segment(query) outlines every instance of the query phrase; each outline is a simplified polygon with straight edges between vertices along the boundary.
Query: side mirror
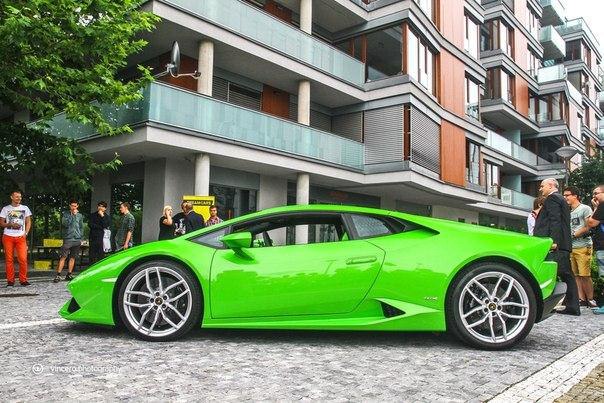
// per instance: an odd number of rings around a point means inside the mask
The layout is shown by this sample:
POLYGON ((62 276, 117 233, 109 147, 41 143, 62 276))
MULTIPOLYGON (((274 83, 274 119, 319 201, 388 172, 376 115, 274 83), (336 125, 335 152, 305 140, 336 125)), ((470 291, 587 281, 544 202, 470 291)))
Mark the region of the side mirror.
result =
POLYGON ((249 232, 239 232, 235 233, 232 233, 221 237, 220 240, 226 247, 231 249, 236 250, 244 248, 250 248, 252 240, 252 234, 249 232))

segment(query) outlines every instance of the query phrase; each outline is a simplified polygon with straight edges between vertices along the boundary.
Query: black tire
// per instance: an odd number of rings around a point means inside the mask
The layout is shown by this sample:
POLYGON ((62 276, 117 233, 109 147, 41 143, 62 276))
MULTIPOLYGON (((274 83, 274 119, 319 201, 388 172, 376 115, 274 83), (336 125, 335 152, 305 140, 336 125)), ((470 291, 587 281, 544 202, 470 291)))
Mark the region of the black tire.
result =
POLYGON ((178 339, 187 333, 195 326, 201 324, 203 305, 202 293, 198 282, 190 271, 171 261, 158 260, 144 263, 138 266, 131 271, 121 284, 116 302, 121 321, 126 329, 139 339, 150 341, 168 341, 178 339), (146 304, 140 307, 125 306, 125 299, 127 289, 129 298, 126 302, 130 304, 146 304), (166 295, 160 295, 158 277, 162 278, 162 289, 167 290, 166 295), (151 281, 151 294, 147 286, 147 281, 151 281), (152 297, 134 294, 132 292, 148 294, 152 297), (135 326, 135 323, 142 323, 142 326, 135 326), (184 294, 180 298, 175 299, 179 294, 184 294), (149 278, 145 277, 145 272, 149 273, 149 278))
POLYGON ((501 350, 510 348, 520 342, 528 335, 534 324, 537 312, 537 305, 535 293, 529 282, 521 272, 504 264, 496 262, 481 262, 465 269, 457 275, 449 289, 445 306, 446 311, 447 327, 455 336, 463 342, 473 347, 489 350, 501 350), (493 292, 498 276, 502 279, 497 292, 493 296, 493 292), (467 316, 468 320, 463 318, 459 308, 462 303, 463 316, 474 310, 479 310, 467 316), (474 280, 478 278, 484 288, 480 287, 474 280), (504 301, 505 293, 510 288, 510 294, 504 301), (467 284, 471 284, 468 291, 463 292, 467 284), (509 306, 510 302, 519 306, 509 306), (482 300, 482 306, 477 300, 482 300), (486 294, 485 289, 491 294, 486 294), (486 322, 481 322, 485 318, 486 322))

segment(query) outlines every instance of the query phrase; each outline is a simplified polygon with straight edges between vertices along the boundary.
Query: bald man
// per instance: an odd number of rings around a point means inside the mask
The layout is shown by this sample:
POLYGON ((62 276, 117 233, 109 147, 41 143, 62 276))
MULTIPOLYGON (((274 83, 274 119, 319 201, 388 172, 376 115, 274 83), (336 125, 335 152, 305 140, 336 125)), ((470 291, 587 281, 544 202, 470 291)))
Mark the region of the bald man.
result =
POLYGON ((565 301, 566 308, 558 313, 580 316, 580 311, 578 293, 575 279, 570 266, 570 253, 572 249, 572 241, 570 221, 570 208, 559 191, 559 185, 557 180, 553 178, 549 178, 541 181, 540 192, 545 199, 542 208, 536 220, 534 231, 534 236, 549 237, 553 239, 553 244, 548 259, 554 261, 558 264, 558 277, 567 284, 567 291, 565 301))

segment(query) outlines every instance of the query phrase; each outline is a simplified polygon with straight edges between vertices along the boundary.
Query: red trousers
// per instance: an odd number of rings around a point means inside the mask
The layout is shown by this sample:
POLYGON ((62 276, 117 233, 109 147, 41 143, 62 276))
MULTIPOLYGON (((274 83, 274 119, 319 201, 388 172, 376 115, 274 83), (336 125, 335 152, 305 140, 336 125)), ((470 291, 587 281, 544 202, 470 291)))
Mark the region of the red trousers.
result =
POLYGON ((14 237, 3 234, 2 241, 5 253, 6 278, 8 282, 14 282, 15 273, 14 272, 14 252, 16 249, 19 265, 19 281, 22 283, 27 281, 27 245, 25 236, 18 237, 14 237))

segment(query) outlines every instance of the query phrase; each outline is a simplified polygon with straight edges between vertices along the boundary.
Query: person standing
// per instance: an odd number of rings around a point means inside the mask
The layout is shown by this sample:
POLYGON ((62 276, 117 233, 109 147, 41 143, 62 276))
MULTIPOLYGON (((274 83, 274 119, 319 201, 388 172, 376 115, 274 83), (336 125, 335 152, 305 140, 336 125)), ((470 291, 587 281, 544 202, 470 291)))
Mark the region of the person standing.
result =
POLYGON ((0 226, 4 228, 2 240, 5 256, 7 287, 14 286, 15 277, 14 268, 14 253, 16 249, 19 266, 19 281, 22 286, 30 286, 27 277, 27 243, 26 239, 31 228, 31 211, 27 206, 21 205, 22 195, 20 190, 15 190, 10 193, 11 204, 4 206, 0 212, 0 226))
POLYGON ((217 205, 211 205, 209 209, 210 215, 210 216, 206 222, 205 225, 207 227, 221 223, 223 221, 222 219, 218 217, 217 209, 217 205))
POLYGON ((69 204, 69 211, 63 213, 62 217, 63 237, 63 243, 60 250, 60 257, 56 275, 53 282, 57 282, 62 281, 61 274, 68 256, 68 272, 65 277, 65 281, 71 281, 73 278, 72 273, 75 266, 76 257, 80 252, 84 230, 83 225, 83 216, 78 210, 79 205, 77 200, 71 200, 69 204))
POLYGON ((130 205, 127 201, 120 204, 119 210, 122 215, 116 233, 115 241, 116 245, 116 251, 124 250, 127 249, 133 245, 132 238, 134 229, 136 224, 134 216, 130 213, 130 205))
POLYGON ((191 203, 187 201, 182 201, 181 206, 182 212, 175 215, 173 219, 175 227, 175 235, 180 236, 191 232, 204 227, 204 222, 203 217, 194 211, 191 203))
POLYGON ((168 240, 174 238, 174 229, 175 231, 174 223, 172 217, 173 209, 170 205, 164 207, 163 211, 163 215, 159 218, 159 231, 158 240, 168 240))
POLYGON ((590 228, 587 225, 587 220, 592 214, 592 209, 587 205, 580 203, 579 196, 579 190, 573 186, 564 188, 563 195, 571 210, 571 224, 572 250, 570 255, 571 261, 571 267, 576 280, 578 290, 579 304, 584 306, 597 307, 593 294, 593 285, 591 275, 592 241, 589 235, 590 228))
POLYGON ((549 237, 553 239, 553 243, 549 254, 548 259, 556 262, 558 266, 558 277, 567 284, 567 289, 565 301, 566 308, 558 313, 580 316, 580 309, 576 282, 570 267, 570 253, 572 249, 572 240, 570 230, 570 208, 558 191, 559 187, 558 181, 553 178, 542 180, 540 187, 540 194, 545 197, 542 208, 536 220, 534 232, 534 236, 549 237))
MULTIPOLYGON (((596 263, 598 267, 599 276, 604 278, 604 184, 601 184, 593 190, 591 203, 594 209, 593 215, 587 220, 587 225, 591 228, 593 228, 593 246, 595 253, 596 263)), ((604 314, 604 306, 602 306, 593 312, 597 314, 604 314)))
POLYGON ((536 219, 543 205, 543 198, 544 197, 540 196, 536 198, 535 198, 533 202, 533 210, 529 214, 527 218, 527 223, 528 235, 533 235, 536 219))
POLYGON ((97 205, 97 211, 90 215, 89 224, 90 230, 89 239, 90 243, 89 250, 90 264, 94 263, 105 257, 105 250, 103 242, 105 235, 105 231, 110 229, 111 220, 106 211, 107 209, 107 203, 104 201, 100 201, 97 205))

